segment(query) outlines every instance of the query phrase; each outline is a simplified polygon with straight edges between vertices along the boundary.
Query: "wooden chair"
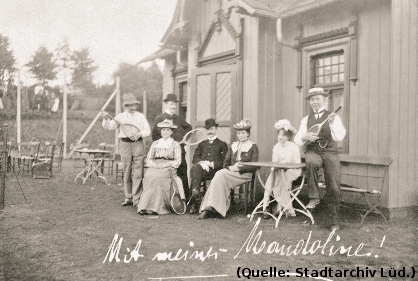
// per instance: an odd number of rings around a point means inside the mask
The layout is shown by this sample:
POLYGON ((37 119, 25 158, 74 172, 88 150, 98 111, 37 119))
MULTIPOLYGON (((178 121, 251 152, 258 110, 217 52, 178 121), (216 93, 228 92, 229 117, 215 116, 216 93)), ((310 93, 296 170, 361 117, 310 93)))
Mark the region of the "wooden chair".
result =
POLYGON ((38 152, 38 157, 45 157, 48 153, 48 152, 50 149, 52 145, 52 143, 48 141, 47 141, 40 143, 39 154, 38 152))
MULTIPOLYGON (((255 201, 255 177, 256 173, 254 172, 252 176, 251 180, 244 183, 231 189, 230 195, 231 201, 231 206, 235 204, 235 197, 238 197, 239 203, 244 203, 244 210, 246 215, 249 208, 249 206, 254 205, 255 201)), ((201 197, 203 197, 206 192, 207 187, 208 183, 206 182, 209 182, 213 179, 206 179, 201 181, 200 186, 201 197)))
POLYGON ((29 173, 33 173, 32 166, 33 163, 37 161, 39 153, 40 142, 21 142, 20 145, 18 164, 19 171, 25 172, 25 168, 28 172, 29 173))
POLYGON ((48 150, 44 152, 46 153, 43 157, 39 157, 36 162, 32 164, 32 170, 33 178, 36 179, 48 179, 52 178, 53 173, 52 172, 53 165, 54 155, 56 145, 54 142, 48 149, 48 150), (42 174, 43 170, 45 172, 46 170, 46 174, 42 174))
POLYGON ((123 180, 123 163, 121 162, 121 158, 120 154, 115 154, 115 158, 114 160, 116 164, 115 169, 116 178, 116 182, 117 182, 119 177, 123 180))
MULTIPOLYGON (((11 168, 11 158, 10 154, 12 143, 13 142, 7 142, 7 143, 5 146, 3 142, 0 142, 0 153, 6 152, 6 164, 5 162, 4 165, 1 161, 1 167, 0 172, 3 168, 3 166, 6 170, 6 172, 10 172, 11 168)), ((1 154, 1 160, 2 162, 3 156, 2 158, 3 154, 1 154)))
POLYGON ((240 206, 244 203, 244 210, 245 214, 247 214, 250 207, 251 206, 255 204, 255 177, 256 173, 253 173, 252 176, 251 180, 244 183, 232 189, 231 190, 231 206, 235 204, 235 196, 237 196, 239 200, 240 206))
POLYGON ((108 174, 109 174, 113 175, 115 159, 116 157, 116 145, 112 144, 108 144, 105 146, 106 150, 112 151, 112 153, 108 154, 105 155, 104 161, 105 169, 107 169, 108 174))
POLYGON ((53 161, 57 163, 58 172, 59 171, 63 170, 62 169, 63 151, 64 153, 64 143, 61 143, 58 155, 58 157, 57 161, 53 161))

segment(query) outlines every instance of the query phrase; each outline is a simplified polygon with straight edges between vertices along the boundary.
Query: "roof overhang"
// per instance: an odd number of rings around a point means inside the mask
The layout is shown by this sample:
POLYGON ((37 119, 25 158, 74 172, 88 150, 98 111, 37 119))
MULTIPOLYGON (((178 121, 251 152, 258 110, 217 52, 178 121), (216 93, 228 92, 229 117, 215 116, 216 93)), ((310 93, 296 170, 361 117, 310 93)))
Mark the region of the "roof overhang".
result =
POLYGON ((297 1, 293 1, 293 4, 289 5, 286 5, 282 7, 280 12, 279 13, 279 17, 283 19, 284 18, 293 16, 308 11, 320 8, 326 5, 336 2, 342 1, 344 0, 301 0, 297 1))
POLYGON ((152 61, 159 58, 161 59, 170 55, 176 54, 176 51, 168 49, 160 49, 155 52, 147 56, 139 61, 138 64, 144 63, 147 62, 152 61))
POLYGON ((238 7, 239 7, 245 10, 249 15, 254 16, 260 16, 264 17, 275 18, 275 19, 279 18, 279 13, 277 13, 274 9, 263 3, 259 1, 253 0, 239 0, 238 3, 238 7))

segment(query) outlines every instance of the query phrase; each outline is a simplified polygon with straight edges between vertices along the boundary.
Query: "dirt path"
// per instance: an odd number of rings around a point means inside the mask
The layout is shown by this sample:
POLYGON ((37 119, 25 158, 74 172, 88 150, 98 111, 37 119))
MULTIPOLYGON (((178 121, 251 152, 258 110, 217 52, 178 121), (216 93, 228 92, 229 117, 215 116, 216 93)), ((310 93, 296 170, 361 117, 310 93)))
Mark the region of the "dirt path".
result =
MULTIPOLYGON (((237 277, 237 268, 249 268, 240 272, 247 276, 250 270, 285 270, 290 276, 285 280, 300 280, 290 274, 301 272, 306 268, 311 274, 313 270, 332 269, 333 276, 339 270, 369 270, 361 280, 381 280, 381 267, 384 275, 388 276, 390 267, 400 271, 404 266, 409 275, 412 271, 411 267, 418 271, 417 247, 418 243, 418 225, 416 217, 385 224, 378 216, 371 216, 362 227, 358 212, 342 213, 343 227, 332 238, 326 227, 326 213, 316 213, 317 225, 305 224, 306 219, 299 214, 297 218, 287 219, 280 223, 279 229, 273 229, 273 220, 261 220, 252 237, 253 244, 246 242, 256 225, 256 221, 249 222, 245 215, 237 211, 229 213, 226 219, 220 218, 197 220, 195 215, 138 216, 133 207, 121 207, 123 197, 122 186, 115 183, 114 177, 108 176, 114 183, 108 186, 94 179, 84 184, 72 182, 75 176, 71 163, 66 163, 65 171, 56 174, 53 180, 31 180, 29 176, 17 176, 28 202, 26 203, 15 177, 10 173, 6 193, 6 209, 0 213, 0 280, 243 280, 263 280, 278 279, 267 277, 237 277), (116 234, 123 239, 117 261, 106 254, 116 234), (334 253, 340 246, 351 247, 350 255, 337 253, 329 255, 331 248, 334 253), (282 246, 291 248, 289 254, 269 253, 282 246), (135 249, 140 239, 137 262, 130 253, 135 249), (377 270, 375 277, 370 277, 372 270, 377 270), (354 253, 361 243, 363 248, 354 253), (172 261, 167 260, 170 251, 172 261), (165 277, 172 279, 149 279, 165 277), (329 242, 322 248, 329 237, 329 242)), ((360 280, 354 277, 338 278, 329 276, 328 280, 360 280)), ((309 281, 313 278, 301 278, 309 281)))

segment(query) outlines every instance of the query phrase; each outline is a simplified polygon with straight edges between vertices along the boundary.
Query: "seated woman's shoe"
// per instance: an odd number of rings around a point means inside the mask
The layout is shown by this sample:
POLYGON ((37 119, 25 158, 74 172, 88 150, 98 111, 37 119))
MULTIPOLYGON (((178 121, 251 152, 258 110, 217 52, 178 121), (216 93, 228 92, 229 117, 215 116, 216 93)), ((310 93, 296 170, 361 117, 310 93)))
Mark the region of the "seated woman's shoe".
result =
POLYGON ((138 214, 142 215, 146 215, 147 213, 146 214, 145 210, 141 210, 138 214))
POLYGON ((159 215, 157 213, 149 210, 145 210, 146 214, 149 215, 159 215))
POLYGON ((198 217, 198 219, 205 219, 209 217, 210 213, 210 211, 208 210, 204 210, 198 217))

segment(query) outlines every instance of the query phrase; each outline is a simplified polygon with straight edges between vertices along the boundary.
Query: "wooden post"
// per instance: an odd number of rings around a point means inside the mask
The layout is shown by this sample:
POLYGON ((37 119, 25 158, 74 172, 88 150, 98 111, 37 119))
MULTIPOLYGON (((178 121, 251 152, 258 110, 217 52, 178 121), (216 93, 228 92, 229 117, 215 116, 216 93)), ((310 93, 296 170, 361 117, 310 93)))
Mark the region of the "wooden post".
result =
POLYGON ((68 109, 67 98, 67 87, 66 74, 66 70, 64 70, 64 83, 63 102, 63 114, 62 118, 63 124, 63 141, 62 141, 64 145, 63 150, 63 158, 66 159, 67 157, 66 153, 67 151, 67 113, 68 109))
POLYGON ((3 128, 3 149, 1 157, 2 157, 2 169, 0 185, 0 210, 3 210, 4 208, 5 187, 6 172, 7 158, 7 139, 8 125, 4 123, 3 128))
POLYGON ((18 69, 17 82, 18 83, 17 90, 17 102, 16 121, 16 125, 17 143, 19 144, 21 141, 21 98, 20 79, 20 69, 18 69))
MULTIPOLYGON (((112 94, 108 99, 96 116, 84 133, 81 137, 77 142, 77 144, 80 144, 84 139, 97 121, 101 115, 101 111, 105 110, 106 108, 110 102, 115 96, 117 92, 117 89, 115 89, 115 90, 112 94)), ((73 152, 71 150, 67 158, 69 158, 72 156, 73 152)))
POLYGON ((143 113, 145 116, 146 118, 147 114, 147 93, 145 90, 143 93, 143 113))
MULTIPOLYGON (((121 111, 121 102, 120 83, 120 77, 117 77, 116 80, 116 86, 115 93, 116 91, 115 104, 115 116, 119 114, 121 111)), ((115 132, 115 152, 118 153, 119 153, 118 145, 119 143, 119 139, 118 137, 119 133, 119 129, 116 129, 115 132)))

